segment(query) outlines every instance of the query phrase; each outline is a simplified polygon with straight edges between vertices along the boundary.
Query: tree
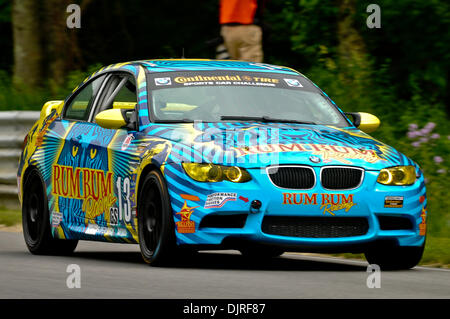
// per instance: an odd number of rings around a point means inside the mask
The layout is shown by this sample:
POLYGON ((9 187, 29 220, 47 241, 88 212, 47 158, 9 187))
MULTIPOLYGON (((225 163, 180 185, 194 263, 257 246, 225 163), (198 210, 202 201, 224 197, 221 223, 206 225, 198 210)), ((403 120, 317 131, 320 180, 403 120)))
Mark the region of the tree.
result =
POLYGON ((46 85, 45 79, 49 79, 50 87, 54 93, 62 84, 68 70, 80 68, 81 55, 78 48, 76 29, 69 29, 66 24, 67 13, 66 8, 73 1, 69 0, 14 0, 13 5, 12 15, 14 50, 14 60, 13 77, 15 86, 20 87, 24 85, 30 88, 46 85))
POLYGON ((355 27, 355 21, 354 21, 356 9, 355 8, 355 0, 343 0, 339 2, 339 18, 337 21, 337 29, 338 45, 337 49, 339 61, 345 73, 349 73, 351 69, 357 68, 357 71, 361 71, 367 68, 368 64, 367 58, 367 50, 363 38, 355 27))
POLYGON ((66 20, 68 15, 66 11, 67 6, 73 2, 72 0, 43 0, 43 12, 41 21, 41 27, 44 31, 44 50, 46 58, 45 64, 46 68, 46 74, 49 80, 50 88, 55 92, 63 83, 68 70, 73 69, 79 69, 78 63, 81 59, 77 41, 77 29, 69 29, 66 24, 66 20))
POLYGON ((31 88, 38 86, 42 81, 43 71, 42 67, 43 55, 40 34, 40 23, 38 14, 40 10, 39 2, 34 0, 14 0, 12 12, 14 58, 13 79, 14 84, 18 87, 25 86, 31 88))

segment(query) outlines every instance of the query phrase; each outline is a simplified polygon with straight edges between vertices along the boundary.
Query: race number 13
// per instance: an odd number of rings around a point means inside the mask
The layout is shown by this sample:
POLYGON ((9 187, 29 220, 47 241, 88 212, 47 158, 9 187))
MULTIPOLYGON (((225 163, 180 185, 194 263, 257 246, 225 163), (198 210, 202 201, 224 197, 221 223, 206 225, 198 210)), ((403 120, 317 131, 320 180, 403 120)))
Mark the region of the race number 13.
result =
POLYGON ((130 190, 130 179, 127 177, 123 178, 119 176, 116 183, 117 188, 118 192, 118 198, 119 216, 119 220, 125 220, 126 223, 129 223, 131 220, 131 213, 130 190))

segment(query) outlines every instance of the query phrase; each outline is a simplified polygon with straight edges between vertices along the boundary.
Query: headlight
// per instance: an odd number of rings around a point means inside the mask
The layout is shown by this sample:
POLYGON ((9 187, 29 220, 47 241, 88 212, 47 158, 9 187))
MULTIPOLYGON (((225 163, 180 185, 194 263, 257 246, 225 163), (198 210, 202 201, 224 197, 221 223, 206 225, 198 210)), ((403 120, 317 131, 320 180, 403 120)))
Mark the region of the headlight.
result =
POLYGON ((251 180, 251 176, 249 174, 245 169, 234 166, 225 166, 212 164, 190 163, 182 163, 182 165, 187 174, 193 179, 197 181, 204 182, 219 182, 225 180, 237 183, 242 183, 251 180))
POLYGON ((415 166, 398 166, 396 167, 387 168, 381 170, 377 179, 377 182, 386 185, 411 185, 415 182, 416 178, 415 166))

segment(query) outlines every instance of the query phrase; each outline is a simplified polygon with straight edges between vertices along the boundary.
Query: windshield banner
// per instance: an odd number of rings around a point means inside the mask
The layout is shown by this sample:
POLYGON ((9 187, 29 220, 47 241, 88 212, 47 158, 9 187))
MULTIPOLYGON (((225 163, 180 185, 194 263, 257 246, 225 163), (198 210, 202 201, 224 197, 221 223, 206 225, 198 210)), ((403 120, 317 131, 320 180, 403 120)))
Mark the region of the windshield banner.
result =
POLYGON ((283 74, 231 71, 192 71, 188 72, 171 72, 155 74, 149 81, 149 85, 154 89, 195 86, 238 86, 267 87, 293 89, 315 90, 313 86, 308 80, 301 76, 283 74))

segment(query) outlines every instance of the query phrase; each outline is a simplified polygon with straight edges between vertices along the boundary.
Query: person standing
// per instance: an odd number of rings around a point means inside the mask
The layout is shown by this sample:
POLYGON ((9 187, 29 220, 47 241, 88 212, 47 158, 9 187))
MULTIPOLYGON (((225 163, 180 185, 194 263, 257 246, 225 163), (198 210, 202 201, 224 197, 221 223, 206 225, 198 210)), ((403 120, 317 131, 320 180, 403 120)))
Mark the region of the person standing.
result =
POLYGON ((260 22, 261 8, 258 0, 220 0, 220 15, 219 20, 221 27, 221 34, 231 59, 236 60, 241 60, 255 62, 263 62, 262 37, 262 29, 259 24, 260 22))

